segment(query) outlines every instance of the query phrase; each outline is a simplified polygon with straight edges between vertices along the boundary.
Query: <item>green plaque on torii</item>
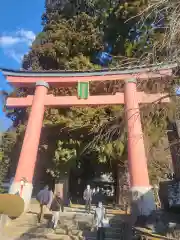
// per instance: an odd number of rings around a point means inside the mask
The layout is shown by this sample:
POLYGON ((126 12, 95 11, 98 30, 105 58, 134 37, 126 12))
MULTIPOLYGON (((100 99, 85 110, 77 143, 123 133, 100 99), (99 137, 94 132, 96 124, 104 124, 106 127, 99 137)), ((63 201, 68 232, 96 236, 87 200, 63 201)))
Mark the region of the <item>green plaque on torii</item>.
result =
POLYGON ((89 82, 78 82, 78 98, 81 99, 87 99, 89 96, 89 82))

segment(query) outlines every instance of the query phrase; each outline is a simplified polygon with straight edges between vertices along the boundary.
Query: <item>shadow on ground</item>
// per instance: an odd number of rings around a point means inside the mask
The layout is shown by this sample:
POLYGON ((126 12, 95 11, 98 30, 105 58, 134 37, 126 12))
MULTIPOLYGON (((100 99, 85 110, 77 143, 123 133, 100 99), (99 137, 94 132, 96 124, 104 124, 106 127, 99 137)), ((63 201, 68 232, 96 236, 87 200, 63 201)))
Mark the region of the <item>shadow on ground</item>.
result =
MULTIPOLYGON (((53 240, 57 239, 62 240, 84 240, 82 239, 91 240, 96 240, 96 233, 95 229, 92 229, 93 218, 93 214, 88 214, 75 212, 77 213, 70 214, 72 213, 63 213, 63 216, 60 217, 60 223, 57 229, 54 231, 48 227, 51 219, 51 214, 44 214, 44 218, 42 223, 29 229, 28 231, 14 240, 38 239, 42 240, 44 239, 53 240)), ((110 227, 105 230, 105 240, 132 240, 132 229, 128 221, 129 216, 117 214, 119 215, 109 216, 110 222, 110 227)), ((32 214, 37 214, 33 212, 32 214)))
MULTIPOLYGON (((142 217, 138 218, 136 223, 132 228, 132 219, 130 215, 122 214, 117 214, 115 215, 109 214, 108 217, 110 221, 110 227, 105 230, 105 240, 132 240, 151 239, 155 239, 152 234, 151 230, 148 234, 148 228, 152 230, 161 236, 157 236, 156 239, 180 239, 180 221, 179 214, 173 213, 169 213, 161 211, 157 211, 148 218, 142 217)), ((38 239, 43 240, 47 239, 48 240, 84 240, 82 239, 91 240, 96 240, 96 230, 92 229, 93 215, 93 210, 91 214, 85 214, 84 212, 76 210, 72 212, 68 211, 61 214, 59 226, 55 231, 49 228, 49 223, 51 219, 51 214, 45 214, 43 220, 41 224, 36 223, 32 224, 28 231, 14 240, 38 239)), ((34 212, 29 212, 29 214, 36 215, 38 214, 34 212)))

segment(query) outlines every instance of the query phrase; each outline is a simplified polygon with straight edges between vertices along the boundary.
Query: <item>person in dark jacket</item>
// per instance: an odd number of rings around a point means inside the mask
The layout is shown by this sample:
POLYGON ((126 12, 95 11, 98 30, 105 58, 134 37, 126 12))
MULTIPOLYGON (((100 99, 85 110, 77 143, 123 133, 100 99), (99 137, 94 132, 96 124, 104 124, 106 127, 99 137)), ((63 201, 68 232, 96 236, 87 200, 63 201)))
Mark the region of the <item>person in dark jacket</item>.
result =
POLYGON ((83 194, 83 198, 85 201, 85 210, 89 213, 90 213, 92 200, 93 195, 93 191, 91 190, 90 185, 87 185, 87 187, 84 192, 83 194))
POLYGON ((104 202, 104 197, 102 192, 99 187, 97 187, 94 195, 94 202, 96 206, 97 206, 99 202, 104 202))
POLYGON ((39 223, 40 223, 43 217, 44 213, 44 206, 48 206, 50 204, 52 196, 51 191, 50 191, 48 186, 45 186, 45 188, 39 192, 36 198, 40 205, 40 212, 38 216, 38 219, 39 223))
POLYGON ((58 192, 55 196, 51 204, 50 210, 52 211, 52 227, 54 230, 57 226, 60 216, 60 209, 63 213, 64 211, 64 204, 60 194, 60 192, 58 192))

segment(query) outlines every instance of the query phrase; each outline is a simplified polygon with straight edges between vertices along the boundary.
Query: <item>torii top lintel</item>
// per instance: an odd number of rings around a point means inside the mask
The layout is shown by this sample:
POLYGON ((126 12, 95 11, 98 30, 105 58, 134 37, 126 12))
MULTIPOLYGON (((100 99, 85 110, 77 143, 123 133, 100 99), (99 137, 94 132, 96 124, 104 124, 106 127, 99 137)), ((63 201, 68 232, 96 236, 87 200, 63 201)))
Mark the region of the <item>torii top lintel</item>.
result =
POLYGON ((143 66, 127 68, 127 69, 111 70, 107 69, 95 71, 45 71, 41 72, 29 71, 19 70, 1 69, 2 72, 8 81, 8 82, 17 87, 21 87, 25 86, 28 87, 35 86, 36 82, 41 80, 46 82, 52 86, 59 86, 73 85, 80 81, 86 82, 99 81, 116 80, 120 80, 124 81, 130 78, 136 78, 140 80, 153 79, 159 78, 168 77, 172 75, 172 69, 176 68, 178 64, 158 64, 160 65, 143 66))

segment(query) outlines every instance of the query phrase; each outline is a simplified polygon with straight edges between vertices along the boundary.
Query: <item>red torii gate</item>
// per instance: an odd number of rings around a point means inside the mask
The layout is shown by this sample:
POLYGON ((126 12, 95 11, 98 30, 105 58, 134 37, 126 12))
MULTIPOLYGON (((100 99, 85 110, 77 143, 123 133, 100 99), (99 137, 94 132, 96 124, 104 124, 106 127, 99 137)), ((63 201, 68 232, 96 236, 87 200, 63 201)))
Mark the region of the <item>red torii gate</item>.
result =
POLYGON ((36 161, 45 107, 47 106, 52 107, 83 106, 84 105, 102 105, 125 104, 128 135, 128 158, 131 187, 132 192, 137 194, 132 194, 138 201, 141 214, 149 215, 151 211, 155 209, 154 199, 152 189, 149 180, 145 150, 140 116, 139 103, 151 103, 159 100, 161 97, 163 102, 170 102, 169 98, 163 98, 164 94, 147 94, 143 92, 137 92, 136 83, 142 80, 161 79, 163 82, 164 78, 171 78, 172 74, 172 69, 177 66, 173 64, 170 65, 152 66, 148 68, 137 68, 126 70, 83 72, 67 72, 63 71, 59 72, 44 72, 22 71, 15 71, 6 69, 2 69, 3 74, 12 85, 16 87, 35 87, 35 91, 34 96, 29 96, 21 98, 8 98, 6 103, 7 107, 23 107, 32 106, 19 159, 19 160, 14 180, 9 193, 16 193, 21 187, 21 180, 26 178, 27 182, 23 189, 22 196, 24 198, 27 208, 31 198, 33 188, 32 183, 36 161), (75 86, 79 82, 93 82, 108 81, 110 80, 120 80, 124 81, 124 93, 117 93, 114 95, 89 96, 88 99, 79 99, 75 96, 58 96, 48 95, 48 87, 58 87, 75 86))

